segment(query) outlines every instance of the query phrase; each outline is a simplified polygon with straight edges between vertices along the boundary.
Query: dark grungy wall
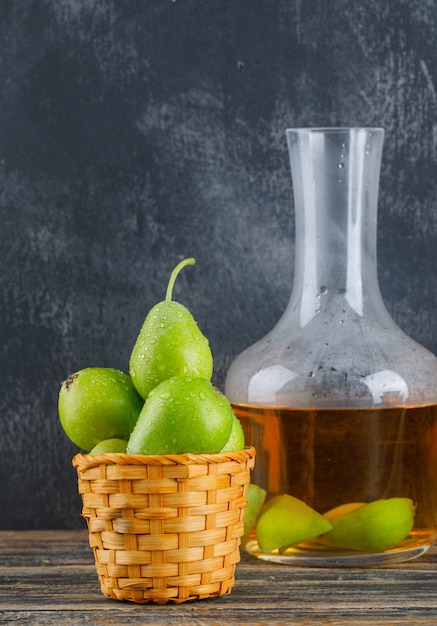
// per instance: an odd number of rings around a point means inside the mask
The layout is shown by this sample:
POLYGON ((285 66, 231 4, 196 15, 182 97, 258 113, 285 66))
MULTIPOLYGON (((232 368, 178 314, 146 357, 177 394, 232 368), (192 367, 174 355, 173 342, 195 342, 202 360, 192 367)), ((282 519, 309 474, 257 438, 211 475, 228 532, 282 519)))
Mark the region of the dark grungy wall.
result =
POLYGON ((220 386, 232 357, 271 329, 285 308, 293 284, 294 222, 285 129, 294 126, 372 125, 386 128, 380 191, 378 245, 379 275, 385 303, 400 326, 418 341, 437 353, 437 167, 437 4, 436 0, 158 0, 136 1, 96 0, 4 0, 0 6, 0 368, 0 473, 6 505, 0 513, 0 528, 66 528, 83 526, 71 458, 76 451, 59 426, 56 401, 61 381, 70 373, 93 364, 126 370, 130 351, 147 310, 163 297, 171 269, 183 256, 196 256, 197 264, 181 273, 174 296, 190 308, 211 344, 215 359, 215 380, 220 386))

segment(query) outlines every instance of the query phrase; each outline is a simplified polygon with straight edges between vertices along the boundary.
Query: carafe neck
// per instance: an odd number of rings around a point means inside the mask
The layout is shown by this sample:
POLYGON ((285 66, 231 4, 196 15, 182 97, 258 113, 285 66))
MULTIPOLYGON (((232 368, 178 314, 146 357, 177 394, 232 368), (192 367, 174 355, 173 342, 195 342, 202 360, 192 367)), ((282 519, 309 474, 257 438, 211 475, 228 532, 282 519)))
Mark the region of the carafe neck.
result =
POLYGON ((317 129, 287 129, 287 137, 292 175, 294 196, 296 233, 294 285, 290 303, 294 310, 299 310, 300 325, 304 326, 326 306, 332 309, 333 301, 340 302, 362 317, 369 307, 385 309, 380 294, 377 275, 376 248, 378 188, 384 130, 380 129, 354 128, 317 129))

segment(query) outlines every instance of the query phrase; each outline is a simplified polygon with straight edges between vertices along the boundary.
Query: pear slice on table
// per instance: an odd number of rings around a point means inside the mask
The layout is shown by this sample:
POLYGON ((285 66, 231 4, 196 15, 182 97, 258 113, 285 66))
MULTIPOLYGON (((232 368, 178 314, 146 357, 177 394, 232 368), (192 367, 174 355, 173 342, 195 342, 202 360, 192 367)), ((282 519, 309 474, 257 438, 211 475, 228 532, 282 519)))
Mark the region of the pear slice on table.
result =
POLYGON ((304 502, 288 494, 283 494, 273 498, 263 507, 259 515, 256 528, 256 536, 260 549, 268 552, 278 549, 282 551, 301 542, 310 540, 331 529, 332 527, 329 521, 316 511, 310 507, 304 502))
POLYGON ((347 514, 366 504, 365 502, 355 502, 351 503, 347 503, 337 506, 322 515, 331 523, 335 520, 342 516, 347 514))
POLYGON ((330 520, 333 529, 320 537, 319 541, 326 545, 339 548, 361 551, 379 551, 388 549, 395 546, 408 536, 413 527, 415 511, 412 499, 397 497, 399 498, 380 499, 367 504, 353 503, 341 506, 350 508, 348 513, 338 515, 339 506, 325 514, 325 518, 330 520))
POLYGON ((266 490, 255 484, 249 483, 246 490, 246 496, 247 506, 244 512, 244 534, 241 541, 244 546, 256 521, 258 515, 265 501, 267 492, 266 490))

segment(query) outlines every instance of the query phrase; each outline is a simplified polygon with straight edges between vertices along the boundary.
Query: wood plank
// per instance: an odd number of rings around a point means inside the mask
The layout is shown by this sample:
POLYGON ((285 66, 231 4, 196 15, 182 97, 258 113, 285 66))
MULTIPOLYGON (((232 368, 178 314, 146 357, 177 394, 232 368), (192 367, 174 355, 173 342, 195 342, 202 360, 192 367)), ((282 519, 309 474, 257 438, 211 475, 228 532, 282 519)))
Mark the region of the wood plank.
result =
POLYGON ((24 623, 29 624, 104 624, 110 626, 123 624, 183 624, 188 622, 194 626, 204 624, 328 624, 332 626, 343 624, 437 624, 437 553, 436 548, 420 559, 403 564, 369 569, 334 569, 293 567, 262 562, 243 554, 241 563, 237 567, 236 584, 231 596, 176 605, 139 605, 111 600, 101 595, 86 531, 22 531, 18 532, 0 532, 0 624, 24 623))

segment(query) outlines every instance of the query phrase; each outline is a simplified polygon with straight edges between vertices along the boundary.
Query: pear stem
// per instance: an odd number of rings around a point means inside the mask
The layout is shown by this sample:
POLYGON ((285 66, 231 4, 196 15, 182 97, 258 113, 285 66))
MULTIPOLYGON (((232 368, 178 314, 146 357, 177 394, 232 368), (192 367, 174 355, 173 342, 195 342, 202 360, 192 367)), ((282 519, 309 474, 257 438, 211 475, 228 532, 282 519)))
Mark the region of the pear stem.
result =
POLYGON ((170 302, 172 299, 173 288, 177 277, 180 272, 185 266, 190 265, 194 265, 196 261, 194 258, 186 258, 179 263, 174 269, 170 277, 167 289, 165 300, 166 302, 170 302))

